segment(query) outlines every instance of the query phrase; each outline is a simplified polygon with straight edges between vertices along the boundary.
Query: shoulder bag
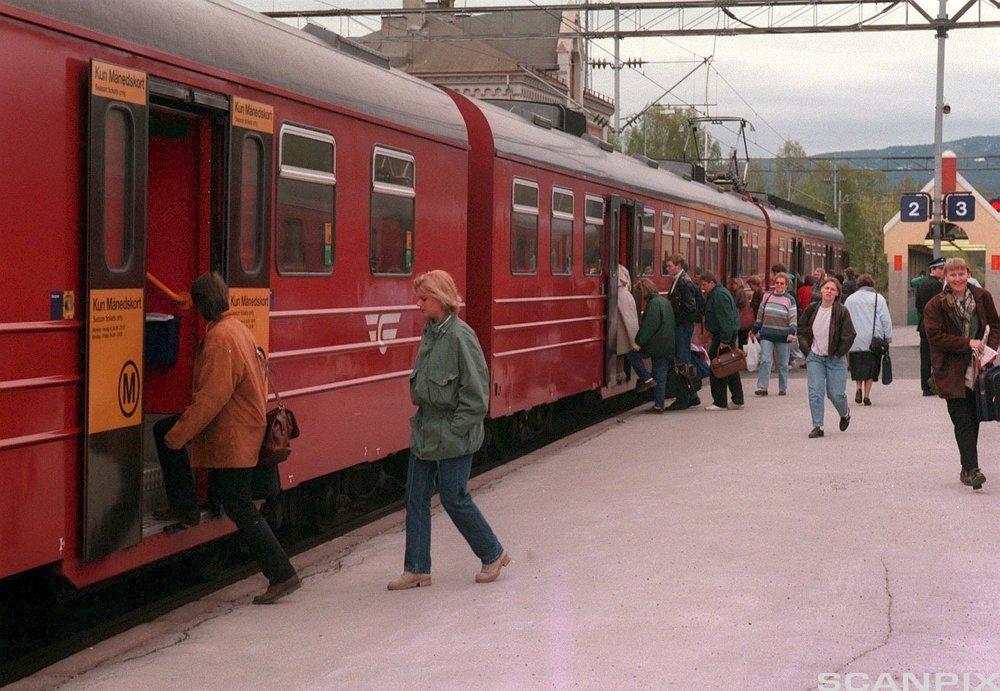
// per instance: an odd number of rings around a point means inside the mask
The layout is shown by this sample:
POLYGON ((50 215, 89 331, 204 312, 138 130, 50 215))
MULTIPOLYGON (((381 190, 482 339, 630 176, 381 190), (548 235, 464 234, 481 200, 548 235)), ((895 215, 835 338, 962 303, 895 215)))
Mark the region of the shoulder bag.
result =
POLYGON ((265 431, 260 450, 258 464, 262 466, 276 465, 286 460, 291 454, 291 440, 297 438, 300 433, 294 413, 284 406, 277 389, 273 384, 268 363, 264 355, 263 349, 258 347, 257 352, 265 373, 269 389, 273 391, 278 406, 266 413, 265 431))
POLYGON ((746 357, 743 351, 728 344, 724 343, 719 345, 717 356, 711 360, 710 365, 711 371, 713 376, 718 379, 723 379, 747 368, 746 357))
POLYGON ((879 357, 886 356, 889 350, 889 343, 887 339, 880 337, 876 339, 875 335, 877 320, 877 311, 879 294, 875 292, 875 307, 873 315, 873 321, 872 336, 869 348, 869 351, 879 357))

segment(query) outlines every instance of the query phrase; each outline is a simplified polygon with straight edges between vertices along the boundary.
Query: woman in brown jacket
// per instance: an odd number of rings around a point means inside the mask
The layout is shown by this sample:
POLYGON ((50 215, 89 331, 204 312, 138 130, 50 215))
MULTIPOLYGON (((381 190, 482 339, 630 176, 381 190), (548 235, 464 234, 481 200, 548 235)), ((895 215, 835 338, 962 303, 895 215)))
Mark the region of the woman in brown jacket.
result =
POLYGON ((191 291, 192 301, 207 324, 205 336, 199 344, 195 363, 192 401, 163 439, 167 448, 178 451, 190 442, 193 467, 209 468, 212 490, 231 520, 235 523, 251 554, 270 583, 265 593, 254 598, 254 604, 268 604, 298 588, 300 580, 277 539, 252 502, 252 474, 257 462, 265 428, 266 378, 251 331, 229 311, 228 289, 220 276, 213 272, 204 274, 194 281, 191 291))
POLYGON ((986 345, 996 350, 1000 344, 1000 320, 991 294, 986 290, 969 284, 970 271, 966 262, 960 258, 951 258, 945 264, 945 286, 942 292, 931 299, 924 308, 923 330, 930 347, 933 385, 939 396, 946 399, 948 411, 953 424, 962 467, 959 481, 978 490, 986 480, 978 465, 978 439, 979 425, 974 396, 975 381, 980 369, 979 358, 986 345), (990 331, 987 344, 982 340, 987 326, 990 331))

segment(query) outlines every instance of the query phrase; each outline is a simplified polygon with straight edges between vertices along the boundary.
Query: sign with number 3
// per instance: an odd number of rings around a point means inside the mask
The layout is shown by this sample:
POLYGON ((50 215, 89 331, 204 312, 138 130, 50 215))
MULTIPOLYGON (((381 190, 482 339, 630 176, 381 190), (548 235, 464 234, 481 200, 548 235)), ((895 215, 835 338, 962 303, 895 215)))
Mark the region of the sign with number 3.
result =
POLYGON ((973 194, 969 193, 951 193, 946 196, 945 204, 946 212, 946 219, 951 222, 970 222, 975 220, 975 198, 973 194))

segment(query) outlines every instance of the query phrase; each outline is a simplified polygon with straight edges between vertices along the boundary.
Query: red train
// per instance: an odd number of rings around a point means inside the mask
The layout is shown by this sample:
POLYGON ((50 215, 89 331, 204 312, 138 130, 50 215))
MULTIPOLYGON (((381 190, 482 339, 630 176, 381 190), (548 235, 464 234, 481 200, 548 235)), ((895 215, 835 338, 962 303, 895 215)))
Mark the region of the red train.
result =
POLYGON ((606 146, 432 86, 222 0, 135 0, 128 11, 72 0, 0 0, 0 39, 6 61, 0 80, 5 106, 0 112, 0 216, 5 224, 0 257, 9 293, 0 308, 0 578, 52 565, 78 586, 92 584, 221 536, 233 529, 226 519, 207 520, 193 529, 166 536, 148 515, 161 490, 149 429, 160 416, 180 411, 187 401, 199 324, 150 279, 181 290, 203 271, 218 268, 232 287, 231 301, 276 362, 277 384, 299 418, 302 434, 292 458, 281 467, 284 488, 402 450, 409 443, 407 379, 422 327, 412 298, 412 275, 436 267, 452 272, 466 296, 465 316, 477 331, 491 367, 491 418, 528 415, 559 399, 595 389, 614 394, 613 272, 619 262, 665 286, 662 258, 677 251, 724 276, 759 272, 778 259, 803 271, 842 264, 843 238, 836 229, 814 220, 758 205, 608 150, 606 146))

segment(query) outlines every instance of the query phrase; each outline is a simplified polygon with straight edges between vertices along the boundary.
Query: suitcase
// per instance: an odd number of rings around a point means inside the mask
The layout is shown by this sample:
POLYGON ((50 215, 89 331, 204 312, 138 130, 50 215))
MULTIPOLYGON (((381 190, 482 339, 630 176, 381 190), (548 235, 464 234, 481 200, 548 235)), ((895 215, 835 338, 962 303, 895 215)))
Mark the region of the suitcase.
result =
POLYGON ((975 400, 977 416, 980 422, 1000 421, 1000 366, 995 366, 980 373, 976 379, 975 400))

